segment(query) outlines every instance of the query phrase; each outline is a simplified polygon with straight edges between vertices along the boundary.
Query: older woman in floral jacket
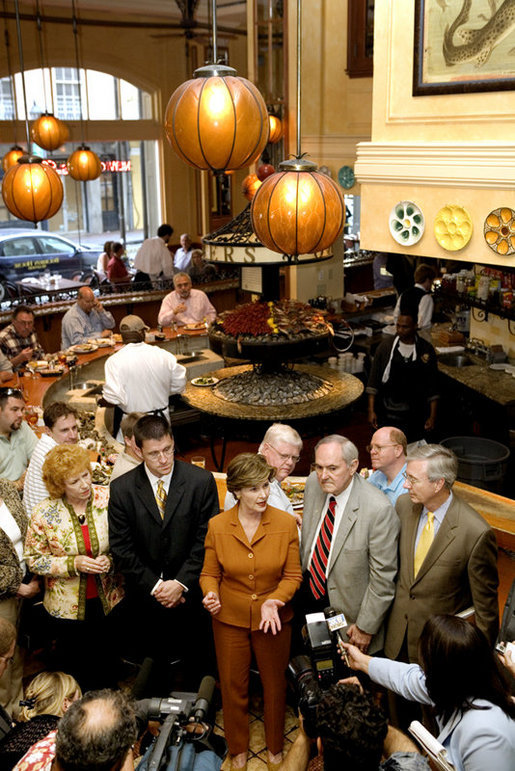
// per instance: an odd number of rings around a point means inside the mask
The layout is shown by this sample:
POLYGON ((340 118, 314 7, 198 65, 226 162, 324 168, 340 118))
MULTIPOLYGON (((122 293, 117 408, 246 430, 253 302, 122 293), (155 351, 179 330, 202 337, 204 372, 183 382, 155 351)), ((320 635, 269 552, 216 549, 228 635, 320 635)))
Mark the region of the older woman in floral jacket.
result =
POLYGON ((34 508, 27 533, 25 556, 29 569, 45 579, 44 607, 50 616, 58 654, 59 667, 75 676, 83 690, 114 685, 114 660, 113 635, 109 615, 123 596, 120 577, 113 572, 112 560, 109 554, 107 514, 108 489, 92 484, 89 454, 78 445, 58 445, 49 452, 43 466, 43 479, 51 496, 34 508))

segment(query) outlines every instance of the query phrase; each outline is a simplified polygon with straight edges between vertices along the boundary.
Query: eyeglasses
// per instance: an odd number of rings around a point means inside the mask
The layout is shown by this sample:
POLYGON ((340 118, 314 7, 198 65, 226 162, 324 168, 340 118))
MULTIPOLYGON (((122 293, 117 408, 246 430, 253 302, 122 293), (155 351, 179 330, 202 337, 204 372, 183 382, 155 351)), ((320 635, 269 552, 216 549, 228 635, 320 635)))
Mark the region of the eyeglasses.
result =
POLYGON ((23 399, 23 395, 20 389, 9 387, 0 387, 0 399, 3 398, 14 397, 19 399, 23 399))
POLYGON ((398 446, 398 443, 393 443, 391 444, 381 445, 371 444, 367 445, 366 450, 370 453, 371 451, 380 452, 384 449, 388 447, 391 447, 398 446))
POLYGON ((269 445, 276 453, 281 459, 283 462, 290 461, 291 461, 296 464, 300 460, 300 456, 296 455, 292 455, 285 453, 280 453, 273 445, 269 444, 269 445))
POLYGON ((157 460, 162 456, 166 458, 171 458, 174 454, 174 447, 173 445, 160 451, 153 451, 146 453, 146 457, 152 461, 157 460))
POLYGON ((403 472, 402 477, 412 486, 414 486, 424 481, 416 478, 406 472, 403 472))

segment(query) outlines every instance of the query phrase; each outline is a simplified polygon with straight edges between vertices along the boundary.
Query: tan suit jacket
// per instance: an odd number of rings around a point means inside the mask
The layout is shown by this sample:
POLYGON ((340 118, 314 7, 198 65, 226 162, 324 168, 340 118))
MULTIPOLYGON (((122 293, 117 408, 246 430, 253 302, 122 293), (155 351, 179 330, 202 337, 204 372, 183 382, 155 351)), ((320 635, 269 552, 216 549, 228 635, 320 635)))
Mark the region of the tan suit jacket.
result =
POLYGON ((296 520, 289 514, 268 505, 250 544, 238 518, 238 505, 210 519, 205 544, 205 559, 199 583, 204 595, 211 591, 217 593, 221 602, 221 610, 215 617, 221 622, 254 630, 258 629, 261 618, 261 606, 265 600, 271 598, 278 599, 286 603, 279 613, 283 621, 289 621, 293 615, 289 602, 300 585, 302 578, 300 563, 296 520))
POLYGON ((401 532, 399 546, 399 576, 386 634, 385 653, 390 658, 397 658, 407 632, 409 661, 418 662, 417 651, 418 641, 426 620, 433 614, 455 614, 474 604, 477 624, 493 645, 498 631, 498 600, 497 547, 494 533, 485 520, 473 509, 453 492, 453 500, 416 577, 414 577, 414 556, 416 536, 422 505, 412 503, 409 495, 403 495, 397 501, 396 507, 401 523, 401 532))

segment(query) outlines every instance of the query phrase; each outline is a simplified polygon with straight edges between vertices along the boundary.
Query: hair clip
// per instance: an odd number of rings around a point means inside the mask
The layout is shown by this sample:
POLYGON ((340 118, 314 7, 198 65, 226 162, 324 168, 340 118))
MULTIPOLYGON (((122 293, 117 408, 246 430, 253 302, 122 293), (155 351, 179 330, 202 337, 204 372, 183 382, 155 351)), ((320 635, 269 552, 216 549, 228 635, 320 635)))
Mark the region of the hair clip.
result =
POLYGON ((23 707, 27 707, 29 709, 33 709, 36 703, 37 699, 37 697, 31 697, 29 698, 20 700, 19 705, 23 707))

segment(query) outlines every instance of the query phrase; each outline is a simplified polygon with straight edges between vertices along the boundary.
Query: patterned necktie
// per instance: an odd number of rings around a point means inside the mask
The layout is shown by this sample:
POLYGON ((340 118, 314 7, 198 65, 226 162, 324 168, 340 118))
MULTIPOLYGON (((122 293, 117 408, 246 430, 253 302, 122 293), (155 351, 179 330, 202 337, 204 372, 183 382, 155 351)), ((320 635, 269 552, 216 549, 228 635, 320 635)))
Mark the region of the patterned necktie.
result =
POLYGON ((421 533, 414 557, 414 576, 416 577, 434 539, 434 514, 428 510, 427 515, 427 521, 421 533))
POLYGON ((167 498, 167 494, 165 490, 163 481, 159 479, 157 486, 156 496, 156 500, 160 515, 163 520, 164 518, 165 510, 167 498))
POLYGON ((336 500, 332 495, 329 500, 329 505, 320 529, 313 553, 309 570, 310 575, 309 582, 311 591, 315 599, 320 599, 326 594, 326 573, 332 538, 334 528, 336 500))

